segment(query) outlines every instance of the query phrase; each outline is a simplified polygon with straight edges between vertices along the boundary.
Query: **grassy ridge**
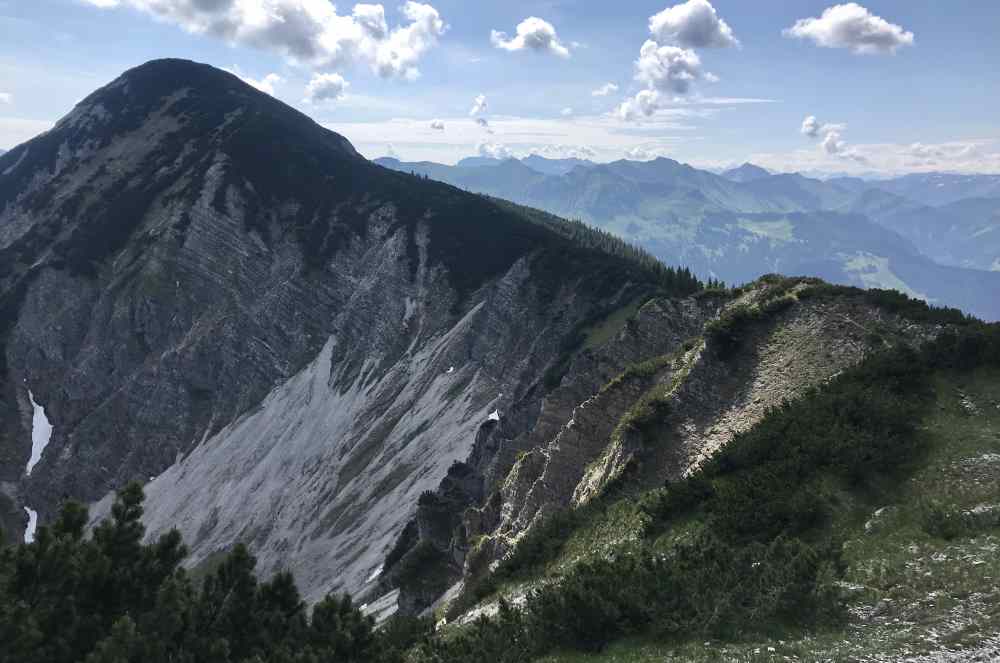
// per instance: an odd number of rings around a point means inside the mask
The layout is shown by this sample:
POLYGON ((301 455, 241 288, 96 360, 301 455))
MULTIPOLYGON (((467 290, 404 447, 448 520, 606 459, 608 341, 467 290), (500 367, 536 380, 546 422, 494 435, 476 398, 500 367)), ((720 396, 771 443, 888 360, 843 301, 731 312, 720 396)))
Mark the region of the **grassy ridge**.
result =
MULTIPOLYGON (((578 562, 556 582, 535 591, 521 612, 506 612, 448 640, 433 641, 420 651, 421 661, 472 661, 474 656, 504 656, 488 648, 489 641, 518 641, 525 647, 514 660, 526 660, 554 648, 597 650, 629 634, 668 640, 684 636, 738 638, 779 628, 837 626, 847 618, 842 587, 848 565, 842 554, 846 522, 869 510, 871 495, 885 495, 905 484, 929 452, 919 428, 935 397, 934 380, 941 371, 966 372, 975 367, 1000 367, 1000 327, 973 325, 958 333, 946 333, 920 352, 900 346, 849 370, 824 387, 770 413, 760 425, 738 437, 693 477, 647 494, 627 508, 642 516, 639 539, 578 562)), ((580 513, 549 525, 548 533, 565 540, 601 515, 580 513)), ((537 559, 523 559, 525 568, 544 564, 563 547, 554 543, 534 548, 537 559)), ((931 531, 940 515, 931 515, 924 522, 931 531)))

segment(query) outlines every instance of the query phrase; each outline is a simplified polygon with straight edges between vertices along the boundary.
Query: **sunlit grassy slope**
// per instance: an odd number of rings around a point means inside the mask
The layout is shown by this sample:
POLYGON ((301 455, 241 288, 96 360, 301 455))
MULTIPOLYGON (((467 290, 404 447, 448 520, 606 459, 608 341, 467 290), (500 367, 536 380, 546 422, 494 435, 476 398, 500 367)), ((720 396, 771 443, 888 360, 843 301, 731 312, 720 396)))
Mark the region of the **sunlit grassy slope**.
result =
MULTIPOLYGON (((639 638, 616 642, 599 654, 563 653, 544 658, 545 663, 677 661, 792 661, 1000 660, 1000 371, 982 369, 967 373, 939 372, 933 378, 935 397, 918 433, 926 444, 904 481, 872 486, 862 493, 843 491, 840 514, 829 526, 843 531, 846 571, 840 585, 848 597, 848 623, 815 631, 795 631, 775 625, 772 633, 758 634, 741 641, 679 641, 664 643, 639 638)), ((546 568, 553 575, 571 559, 599 553, 623 534, 641 530, 634 513, 621 503, 576 530, 557 561, 546 568)))

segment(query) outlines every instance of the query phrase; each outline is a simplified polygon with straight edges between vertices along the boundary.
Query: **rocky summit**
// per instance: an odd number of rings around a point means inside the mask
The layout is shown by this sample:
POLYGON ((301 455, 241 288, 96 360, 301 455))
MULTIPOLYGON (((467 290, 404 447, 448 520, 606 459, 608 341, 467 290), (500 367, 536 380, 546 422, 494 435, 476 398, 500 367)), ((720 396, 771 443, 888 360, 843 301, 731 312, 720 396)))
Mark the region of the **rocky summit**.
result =
MULTIPOLYGON (((335 589, 359 592, 373 577, 425 491, 436 487, 454 463, 468 461, 477 441, 499 425, 513 434, 534 428, 550 376, 583 323, 661 289, 693 292, 694 278, 602 250, 570 238, 570 224, 533 220, 521 211, 433 182, 381 168, 360 157, 348 141, 227 73, 189 61, 163 60, 137 67, 88 97, 50 131, 2 156, 0 170, 0 271, 3 373, 0 452, 5 530, 17 537, 26 525, 23 507, 30 507, 45 524, 65 496, 93 503, 134 478, 146 482, 150 535, 175 526, 183 532, 195 566, 243 541, 251 545, 266 572, 290 568, 312 601, 335 589), (44 410, 53 431, 38 465, 26 475, 35 402, 44 410)), ((476 473, 489 473, 499 449, 479 449, 476 473)))

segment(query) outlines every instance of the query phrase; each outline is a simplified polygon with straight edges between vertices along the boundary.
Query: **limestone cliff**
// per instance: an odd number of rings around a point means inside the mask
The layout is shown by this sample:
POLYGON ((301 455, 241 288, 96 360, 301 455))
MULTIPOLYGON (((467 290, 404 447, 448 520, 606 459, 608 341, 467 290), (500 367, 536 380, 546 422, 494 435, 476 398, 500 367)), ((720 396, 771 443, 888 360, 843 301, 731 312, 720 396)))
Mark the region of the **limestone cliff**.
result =
MULTIPOLYGON (((177 526, 191 547, 190 565, 200 565, 239 541, 250 543, 265 573, 289 567, 311 601, 331 590, 361 591, 415 511, 421 493, 438 485, 455 462, 468 460, 483 432, 497 425, 528 430, 579 329, 626 304, 663 288, 691 291, 697 282, 621 254, 614 255, 569 236, 580 232, 561 221, 539 222, 490 200, 372 164, 359 156, 345 139, 223 71, 188 62, 166 59, 138 67, 87 98, 51 131, 0 156, 0 502, 5 530, 17 537, 27 522, 21 507, 33 507, 44 524, 65 496, 94 503, 133 478, 148 482, 147 523, 152 534, 177 526), (29 389, 54 426, 51 441, 29 477, 25 472, 31 446, 32 406, 29 389)), ((474 449, 486 474, 505 448, 474 449)))

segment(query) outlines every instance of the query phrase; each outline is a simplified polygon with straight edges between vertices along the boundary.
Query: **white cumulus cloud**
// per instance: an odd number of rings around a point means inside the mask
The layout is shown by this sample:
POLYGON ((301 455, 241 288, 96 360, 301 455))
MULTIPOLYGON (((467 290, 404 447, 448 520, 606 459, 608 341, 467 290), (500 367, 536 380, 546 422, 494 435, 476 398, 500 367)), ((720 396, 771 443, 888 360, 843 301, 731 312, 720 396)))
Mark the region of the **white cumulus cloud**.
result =
POLYGON ((566 107, 561 110, 560 113, 562 116, 567 117, 573 115, 574 111, 572 107, 566 107))
POLYGON ((430 128, 439 131, 445 131, 445 123, 441 120, 432 120, 430 123, 430 128))
POLYGON ((837 131, 830 131, 825 134, 821 144, 822 149, 828 154, 838 154, 843 152, 847 147, 846 143, 841 138, 841 134, 837 131))
POLYGON ((599 97, 607 96, 613 93, 618 91, 619 86, 614 83, 609 82, 592 91, 592 96, 599 97))
POLYGON ((803 121, 800 131, 802 134, 808 137, 815 137, 818 135, 821 126, 817 119, 814 115, 808 115, 803 121))
POLYGON ((846 129, 846 125, 842 124, 820 123, 814 115, 809 115, 804 119, 800 128, 800 132, 804 135, 811 138, 815 138, 821 134, 825 135, 831 132, 841 132, 846 129))
POLYGON ((315 74, 306 86, 306 102, 311 103, 330 102, 342 99, 349 84, 341 75, 335 74, 315 74))
POLYGON ((477 153, 483 157, 498 159, 502 160, 514 158, 514 154, 506 145, 489 142, 482 142, 477 145, 477 153))
POLYGON ((13 96, 9 93, 0 93, 0 103, 11 104, 13 100, 13 96))
POLYGON ((853 2, 836 5, 825 9, 819 18, 812 17, 798 20, 793 26, 783 31, 783 35, 803 39, 810 39, 819 46, 829 48, 846 48, 857 54, 893 54, 900 48, 914 44, 914 34, 873 14, 863 6, 853 2))
POLYGON ((276 73, 269 73, 259 80, 243 74, 237 66, 230 68, 224 68, 224 70, 236 76, 249 85, 272 96, 275 96, 275 85, 281 83, 284 79, 276 73))
POLYGON ((323 70, 334 70, 353 63, 364 63, 381 77, 413 79, 419 76, 418 62, 446 31, 447 25, 433 6, 409 0, 399 8, 406 23, 389 29, 382 4, 358 4, 350 15, 338 14, 335 5, 327 0, 85 0, 91 4, 103 8, 126 6, 149 14, 160 20, 175 24, 191 33, 211 35, 232 44, 238 44, 275 52, 293 61, 323 70))
POLYGON ((684 95, 690 92, 693 84, 699 81, 716 82, 718 78, 704 70, 699 56, 692 50, 671 46, 661 46, 651 40, 647 40, 640 51, 640 56, 636 63, 635 79, 644 84, 645 88, 621 104, 616 111, 620 118, 627 120, 633 120, 651 116, 675 95, 684 95))
POLYGON ((664 156, 664 148, 657 148, 640 146, 636 146, 628 149, 624 153, 625 159, 635 161, 649 161, 664 156))
POLYGON ((695 81, 706 80, 710 75, 704 72, 700 58, 693 50, 672 46, 662 46, 651 40, 646 40, 640 51, 640 56, 636 63, 636 80, 645 84, 648 89, 685 95, 695 81))
POLYGON ((481 94, 474 97, 473 105, 469 113, 470 117, 475 117, 483 114, 487 111, 488 107, 487 101, 485 95, 481 94))
POLYGON ((561 159, 574 158, 583 160, 592 159, 597 156, 597 152, 589 146, 581 145, 552 144, 534 147, 528 150, 528 154, 532 154, 551 159, 561 159))
POLYGON ((527 17, 516 28, 516 35, 510 39, 505 32, 491 30, 491 43, 497 48, 509 51, 531 50, 540 53, 550 53, 563 58, 570 58, 570 50, 560 42, 556 30, 552 24, 538 17, 527 17))
POLYGON ((718 15, 710 3, 705 0, 689 0, 649 17, 649 27, 652 38, 645 41, 640 49, 639 57, 635 63, 635 80, 643 84, 644 89, 620 104, 615 113, 622 119, 632 121, 654 115, 671 100, 690 93, 695 83, 702 82, 714 83, 720 81, 716 75, 705 70, 701 60, 693 47, 722 47, 739 45, 730 28, 718 15))
POLYGON ((720 18, 711 3, 706 0, 688 0, 688 1, 668 8, 649 18, 650 31, 659 44, 674 44, 686 48, 719 48, 739 46, 739 42, 728 24, 720 18))
POLYGON ((660 106, 661 95, 658 91, 646 89, 639 92, 634 96, 625 101, 617 108, 616 112, 621 119, 631 121, 651 116, 657 111, 660 106))
POLYGON ((842 134, 847 128, 845 124, 820 123, 815 115, 809 115, 803 121, 800 128, 800 133, 809 138, 821 138, 819 145, 821 151, 828 155, 850 159, 859 162, 865 162, 866 158, 857 150, 846 143, 843 139, 842 134))

